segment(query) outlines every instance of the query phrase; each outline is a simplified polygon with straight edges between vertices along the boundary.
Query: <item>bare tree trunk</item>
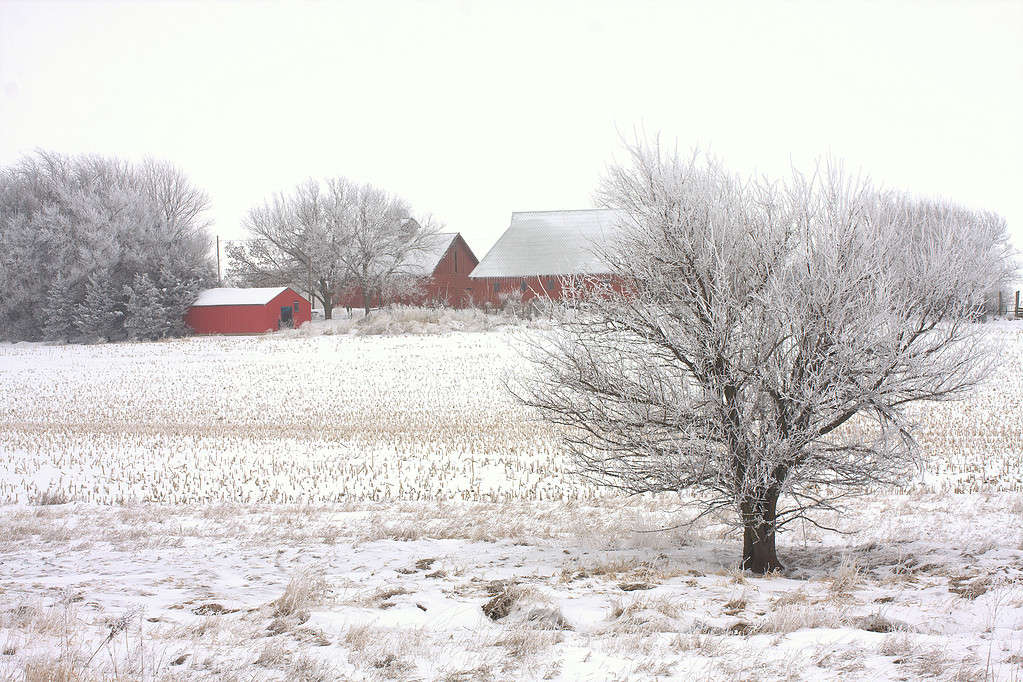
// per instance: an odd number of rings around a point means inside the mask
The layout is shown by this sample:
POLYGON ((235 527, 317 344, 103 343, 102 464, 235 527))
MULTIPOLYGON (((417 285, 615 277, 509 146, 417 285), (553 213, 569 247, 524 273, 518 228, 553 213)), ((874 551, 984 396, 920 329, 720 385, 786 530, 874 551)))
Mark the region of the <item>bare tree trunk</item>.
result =
POLYGON ((321 293, 320 298, 323 304, 324 314, 324 319, 329 320, 333 317, 332 313, 334 305, 333 304, 333 296, 329 293, 321 293))
POLYGON ((367 287, 363 286, 362 289, 363 300, 365 315, 367 318, 370 314, 371 295, 367 287))
POLYGON ((763 574, 784 569, 776 554, 776 522, 778 495, 777 491, 771 489, 760 499, 743 502, 741 506, 744 529, 742 562, 740 568, 758 574, 763 574))

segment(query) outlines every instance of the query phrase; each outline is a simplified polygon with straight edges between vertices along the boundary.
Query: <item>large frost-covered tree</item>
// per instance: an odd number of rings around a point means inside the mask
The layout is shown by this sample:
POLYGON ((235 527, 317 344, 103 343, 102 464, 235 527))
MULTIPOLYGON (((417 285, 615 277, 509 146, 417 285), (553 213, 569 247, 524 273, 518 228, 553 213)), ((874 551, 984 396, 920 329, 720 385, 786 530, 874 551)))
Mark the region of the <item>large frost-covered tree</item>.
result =
POLYGON ((200 288, 212 282, 214 270, 205 215, 209 199, 170 164, 149 160, 137 165, 98 156, 68 156, 40 151, 0 171, 0 338, 31 340, 85 340, 133 338, 157 338, 184 333, 183 316, 200 288), (141 313, 133 305, 140 297, 146 300, 147 312, 141 313))
POLYGON ((364 306, 368 315, 371 294, 403 287, 408 279, 408 268, 416 255, 429 245, 428 237, 437 230, 429 220, 416 221, 408 203, 401 198, 368 184, 359 184, 344 178, 332 178, 321 184, 310 179, 288 194, 279 194, 263 204, 250 210, 244 224, 252 238, 229 246, 228 254, 232 262, 231 278, 240 283, 260 286, 288 285, 305 290, 309 288, 307 281, 312 278, 313 294, 323 303, 326 318, 330 318, 335 296, 345 287, 358 287, 363 293, 364 306))
POLYGON ((987 293, 1015 272, 1004 221, 999 216, 880 190, 829 165, 809 179, 797 174, 787 183, 739 179, 713 160, 685 159, 652 143, 631 146, 631 164, 610 168, 599 196, 620 214, 619 238, 602 255, 621 286, 603 286, 582 294, 576 305, 551 307, 562 324, 532 350, 537 372, 523 379, 519 394, 565 431, 567 444, 582 475, 629 493, 688 491, 704 512, 726 508, 743 535, 742 566, 757 573, 779 569, 775 532, 815 510, 830 509, 847 494, 902 479, 918 460, 909 405, 959 398, 982 378, 986 355, 974 321, 987 293))

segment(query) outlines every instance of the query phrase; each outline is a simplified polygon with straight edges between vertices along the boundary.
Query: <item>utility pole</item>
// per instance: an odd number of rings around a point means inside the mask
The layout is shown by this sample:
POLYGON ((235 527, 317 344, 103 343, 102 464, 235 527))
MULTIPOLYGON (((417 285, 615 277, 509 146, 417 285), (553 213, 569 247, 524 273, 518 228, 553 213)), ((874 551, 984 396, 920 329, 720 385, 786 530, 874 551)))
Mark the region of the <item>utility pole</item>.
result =
MULTIPOLYGON (((313 287, 313 280, 311 266, 311 255, 307 253, 307 262, 308 284, 309 302, 311 310, 310 311, 310 317, 312 314, 312 307, 314 302, 313 287)), ((324 316, 326 312, 326 306, 324 303, 324 316)))
POLYGON ((221 266, 220 243, 220 239, 218 234, 216 237, 217 261, 217 270, 218 274, 217 281, 218 286, 222 283, 221 278, 221 266))

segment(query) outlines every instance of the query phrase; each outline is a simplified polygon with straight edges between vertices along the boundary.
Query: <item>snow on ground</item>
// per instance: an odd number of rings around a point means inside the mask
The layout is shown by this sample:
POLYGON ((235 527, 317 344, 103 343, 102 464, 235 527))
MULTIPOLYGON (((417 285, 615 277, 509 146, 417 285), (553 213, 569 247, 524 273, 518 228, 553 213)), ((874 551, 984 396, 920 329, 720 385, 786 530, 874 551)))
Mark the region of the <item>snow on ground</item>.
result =
POLYGON ((94 502, 154 501, 176 503, 217 501, 309 503, 350 499, 573 499, 594 497, 594 490, 565 474, 553 432, 531 420, 507 395, 502 382, 505 370, 518 359, 505 332, 415 337, 284 336, 214 337, 135 345, 77 346, 1 345, 0 448, 9 455, 0 460, 0 502, 26 502, 47 494, 94 502))
POLYGON ((507 398, 501 377, 521 364, 510 332, 382 337, 287 334, 96 346, 0 345, 0 504, 0 613, 0 679, 653 679, 1020 679, 1023 675, 1023 380, 1023 324, 990 325, 1003 356, 989 383, 965 404, 931 407, 919 414, 928 467, 920 480, 852 502, 847 513, 817 519, 850 534, 799 526, 779 541, 785 574, 759 579, 734 571, 739 541, 719 519, 709 518, 689 529, 666 530, 685 518, 677 496, 624 499, 592 488, 568 474, 554 434, 507 398))

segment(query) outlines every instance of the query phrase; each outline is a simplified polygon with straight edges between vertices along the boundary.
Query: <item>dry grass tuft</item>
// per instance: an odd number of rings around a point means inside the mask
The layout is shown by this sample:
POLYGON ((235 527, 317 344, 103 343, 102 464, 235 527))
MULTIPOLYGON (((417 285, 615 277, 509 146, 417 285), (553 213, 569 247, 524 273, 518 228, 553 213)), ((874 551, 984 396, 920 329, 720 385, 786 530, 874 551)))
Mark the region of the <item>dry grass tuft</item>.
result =
POLYGON ((744 585, 748 584, 748 579, 747 572, 740 568, 732 566, 723 571, 723 575, 733 584, 744 585))
POLYGON ((723 605, 723 612, 727 615, 737 615, 742 612, 747 608, 748 602, 745 592, 742 596, 730 600, 723 605))
POLYGON ((275 642, 265 644, 260 651, 259 655, 254 662, 255 665, 266 668, 273 668, 277 669, 281 668, 286 664, 288 657, 287 651, 281 647, 279 643, 275 642))
POLYGON ((26 604, 8 609, 2 613, 1 623, 5 626, 12 629, 40 633, 54 633, 59 632, 62 624, 61 614, 58 610, 44 607, 40 602, 26 604))
POLYGON ((362 596, 355 599, 351 603, 367 608, 372 608, 385 609, 395 606, 393 598, 413 593, 410 590, 402 586, 394 586, 380 588, 371 592, 367 595, 362 596))
POLYGON ((367 624, 350 626, 346 631, 343 638, 343 643, 356 652, 361 652, 366 650, 372 642, 376 633, 374 628, 367 624))
POLYGON ((847 597, 862 583, 862 576, 859 567, 854 559, 845 559, 834 574, 828 579, 830 595, 834 598, 842 598, 847 597))
POLYGON ((25 665, 22 678, 23 682, 78 682, 83 679, 83 672, 77 669, 68 662, 40 659, 29 660, 25 665))
POLYGON ((892 657, 895 664, 904 667, 918 677, 927 677, 951 679, 960 682, 978 682, 989 678, 988 671, 975 660, 969 657, 958 659, 950 657, 943 648, 921 646, 914 642, 910 635, 903 633, 888 635, 878 647, 878 653, 883 656, 892 657))
POLYGON ((487 682, 496 678, 493 668, 488 664, 483 664, 473 668, 448 672, 441 678, 441 682, 487 682))
POLYGON ((415 668, 415 664, 400 657, 396 654, 392 652, 387 652, 371 662, 372 667, 382 672, 385 676, 396 679, 403 677, 410 671, 415 668))
POLYGON ((801 605, 796 604, 780 607, 768 613, 756 628, 758 632, 786 634, 804 629, 812 629, 821 628, 836 629, 846 626, 846 620, 841 613, 822 605, 801 605))
POLYGON ((36 506, 48 506, 68 504, 72 501, 69 495, 64 491, 48 489, 37 496, 33 502, 36 506))
POLYGON ((573 628, 567 621, 559 608, 536 608, 528 612, 525 616, 525 621, 531 626, 541 630, 572 630, 573 628))
POLYGON ((278 618, 291 616, 323 604, 332 594, 331 588, 321 571, 314 569, 304 569, 291 578, 282 596, 269 604, 273 609, 273 615, 278 618))
POLYGON ((605 561, 601 561, 588 566, 573 566, 562 569, 561 576, 562 581, 567 582, 594 577, 599 577, 615 579, 627 574, 633 574, 642 566, 642 562, 634 558, 616 558, 605 561))
POLYGON ((694 633, 675 636, 670 645, 671 649, 683 652, 696 652, 706 658, 716 658, 724 655, 731 650, 725 637, 702 633, 694 633))
POLYGON ((305 682, 332 682, 339 679, 337 670, 328 664, 309 655, 301 654, 295 657, 287 671, 287 679, 298 680, 305 682))
POLYGON ((890 619, 879 612, 867 615, 857 617, 850 619, 850 625, 859 629, 870 632, 881 633, 889 633, 908 630, 909 626, 905 623, 901 621, 890 619))
POLYGON ((609 622, 604 628, 605 632, 622 634, 635 633, 676 632, 681 628, 678 619, 683 615, 684 607, 680 600, 665 596, 642 597, 627 603, 612 601, 609 622))
POLYGON ((949 591, 967 600, 974 600, 988 592, 992 586, 992 579, 988 576, 975 577, 970 575, 962 575, 949 577, 949 591))
POLYGON ((771 608, 776 609, 787 606, 802 604, 809 604, 810 598, 802 586, 795 590, 790 592, 780 594, 773 599, 771 603, 771 608))
POLYGON ((817 651, 813 655, 811 659, 816 667, 835 670, 845 673, 853 673, 861 671, 865 668, 865 661, 867 653, 862 647, 854 645, 847 648, 836 649, 830 644, 818 645, 817 651))
POLYGON ((496 621, 508 616, 516 605, 526 594, 526 590, 516 585, 509 585, 481 606, 485 615, 492 620, 496 621))
POLYGON ((525 627, 517 627, 503 634, 494 644, 507 649, 508 656, 513 659, 520 659, 535 656, 548 649, 561 640, 562 635, 557 632, 530 629, 525 627))

